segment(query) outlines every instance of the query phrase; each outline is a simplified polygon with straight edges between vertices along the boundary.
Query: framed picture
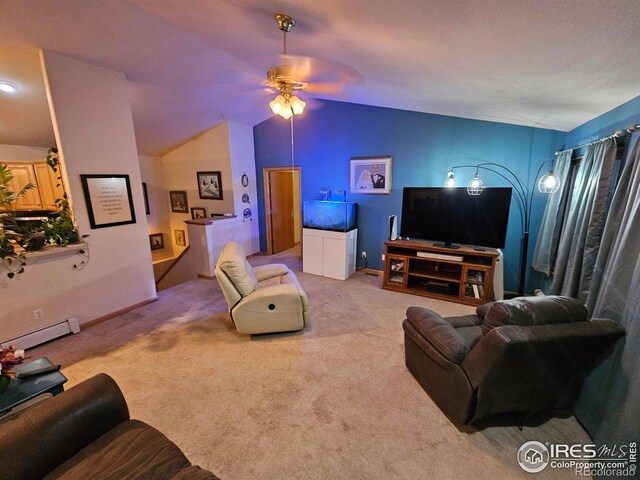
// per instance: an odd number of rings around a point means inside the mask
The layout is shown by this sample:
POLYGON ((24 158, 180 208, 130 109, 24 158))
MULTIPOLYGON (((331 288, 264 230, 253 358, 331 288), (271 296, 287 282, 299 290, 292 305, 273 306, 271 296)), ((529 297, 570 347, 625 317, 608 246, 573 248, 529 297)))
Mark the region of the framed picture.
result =
POLYGON ((156 250, 165 248, 164 247, 163 234, 161 233, 157 233, 155 234, 151 234, 149 235, 151 250, 156 250))
POLYGON ((129 175, 107 174, 80 175, 91 227, 93 229, 129 224, 136 223, 136 220, 130 184, 129 175))
POLYGON ((148 200, 147 186, 146 182, 142 182, 143 194, 144 199, 145 213, 146 215, 150 215, 149 201, 148 200))
POLYGON ((221 171, 214 171, 212 172, 197 172, 199 198, 204 199, 216 199, 223 200, 223 193, 221 179, 221 171))
POLYGON ((174 229, 174 235, 175 241, 178 246, 186 246, 186 238, 185 231, 183 230, 178 229, 174 229))
POLYGON ((350 189, 351 193, 372 194, 390 194, 391 190, 392 168, 392 157, 388 156, 384 157, 355 157, 350 160, 350 189))
POLYGON ((170 191, 171 211, 175 213, 188 213, 189 209, 188 210, 187 191, 170 191))
POLYGON ((191 215, 192 219, 205 218, 206 218, 206 209, 202 207, 192 207, 191 210, 191 215))

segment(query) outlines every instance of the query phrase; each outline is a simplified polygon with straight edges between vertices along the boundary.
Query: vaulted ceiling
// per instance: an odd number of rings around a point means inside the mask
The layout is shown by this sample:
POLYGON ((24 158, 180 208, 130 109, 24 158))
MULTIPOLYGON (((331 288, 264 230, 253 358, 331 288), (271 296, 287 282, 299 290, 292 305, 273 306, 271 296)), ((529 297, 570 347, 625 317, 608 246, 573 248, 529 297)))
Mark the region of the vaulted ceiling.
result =
POLYGON ((394 3, 384 0, 268 0, 0 0, 0 79, 15 82, 21 87, 14 95, 0 95, 0 143, 45 146, 54 142, 42 79, 39 75, 38 49, 47 49, 125 74, 129 81, 135 130, 140 154, 157 155, 168 151, 227 118, 254 126, 271 115, 267 102, 274 96, 263 87, 267 69, 278 63, 282 47, 282 35, 275 25, 274 13, 283 12, 295 17, 297 24, 287 38, 288 53, 312 56, 352 67, 360 73, 363 81, 347 85, 340 95, 334 92, 300 95, 312 102, 313 97, 568 131, 640 94, 640 59, 636 50, 640 34, 640 10, 634 0, 601 1, 597 0, 457 0, 408 0, 394 3))

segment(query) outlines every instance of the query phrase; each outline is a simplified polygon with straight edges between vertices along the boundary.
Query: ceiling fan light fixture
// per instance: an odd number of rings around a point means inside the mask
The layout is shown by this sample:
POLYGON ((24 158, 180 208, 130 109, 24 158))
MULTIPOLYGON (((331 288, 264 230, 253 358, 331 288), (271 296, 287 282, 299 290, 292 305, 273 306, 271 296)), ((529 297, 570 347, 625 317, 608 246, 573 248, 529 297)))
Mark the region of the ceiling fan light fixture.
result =
POLYGON ((293 116, 293 113, 289 105, 287 105, 287 107, 282 110, 279 114, 280 116, 286 120, 293 116))
POLYGON ((270 107, 273 113, 277 115, 280 115, 285 108, 288 102, 287 101, 284 97, 284 96, 280 94, 272 100, 269 104, 270 107))
POLYGON ((291 108, 293 112, 293 113, 299 115, 303 113, 306 106, 306 102, 305 102, 296 96, 292 95, 290 100, 291 108))

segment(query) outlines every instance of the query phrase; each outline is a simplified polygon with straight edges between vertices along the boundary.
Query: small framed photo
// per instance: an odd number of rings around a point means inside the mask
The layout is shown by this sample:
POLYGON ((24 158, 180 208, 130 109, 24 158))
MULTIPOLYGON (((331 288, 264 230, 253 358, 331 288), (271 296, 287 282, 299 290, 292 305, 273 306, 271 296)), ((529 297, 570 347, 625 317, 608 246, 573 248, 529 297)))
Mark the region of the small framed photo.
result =
POLYGON ((223 200, 223 193, 221 179, 221 171, 213 171, 211 172, 197 172, 198 190, 200 199, 210 199, 223 200))
POLYGON ((176 245, 181 246, 186 246, 186 238, 185 231, 180 229, 174 229, 174 236, 176 244, 176 245))
POLYGON ((191 210, 191 218, 193 219, 206 218, 206 209, 202 207, 192 207, 191 210))
POLYGON ((170 191, 169 194, 170 195, 171 211, 175 213, 189 213, 188 205, 187 196, 187 191, 170 191))
POLYGON ((151 250, 157 250, 165 248, 164 247, 163 233, 157 233, 155 234, 151 234, 149 235, 151 250))
POLYGON ((355 157, 350 160, 350 189, 351 193, 369 194, 390 194, 391 190, 392 157, 386 156, 384 157, 355 157))

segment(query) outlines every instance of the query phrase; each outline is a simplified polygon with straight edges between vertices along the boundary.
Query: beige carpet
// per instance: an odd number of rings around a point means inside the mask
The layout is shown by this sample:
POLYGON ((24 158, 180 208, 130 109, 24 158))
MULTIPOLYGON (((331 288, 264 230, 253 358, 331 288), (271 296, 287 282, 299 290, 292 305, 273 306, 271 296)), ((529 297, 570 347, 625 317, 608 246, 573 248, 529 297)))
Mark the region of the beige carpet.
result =
MULTIPOLYGON (((590 441, 574 418, 553 419, 538 427, 494 427, 479 431, 460 432, 443 415, 404 367, 402 322, 406 308, 415 304, 429 307, 444 315, 466 314, 473 308, 380 289, 382 279, 359 272, 345 282, 301 273, 300 259, 290 255, 252 257, 251 264, 283 261, 296 271, 310 299, 311 324, 301 333, 245 337, 235 332, 216 281, 195 280, 159 293, 159 301, 27 352, 31 357, 46 356, 62 365, 70 387, 97 373, 106 372, 117 380, 128 402, 132 417, 144 420, 162 431, 183 450, 190 460, 226 479, 493 479, 532 478, 516 464, 516 451, 526 441, 577 443, 590 441)), ((572 473, 547 469, 535 478, 568 478, 572 473)))

